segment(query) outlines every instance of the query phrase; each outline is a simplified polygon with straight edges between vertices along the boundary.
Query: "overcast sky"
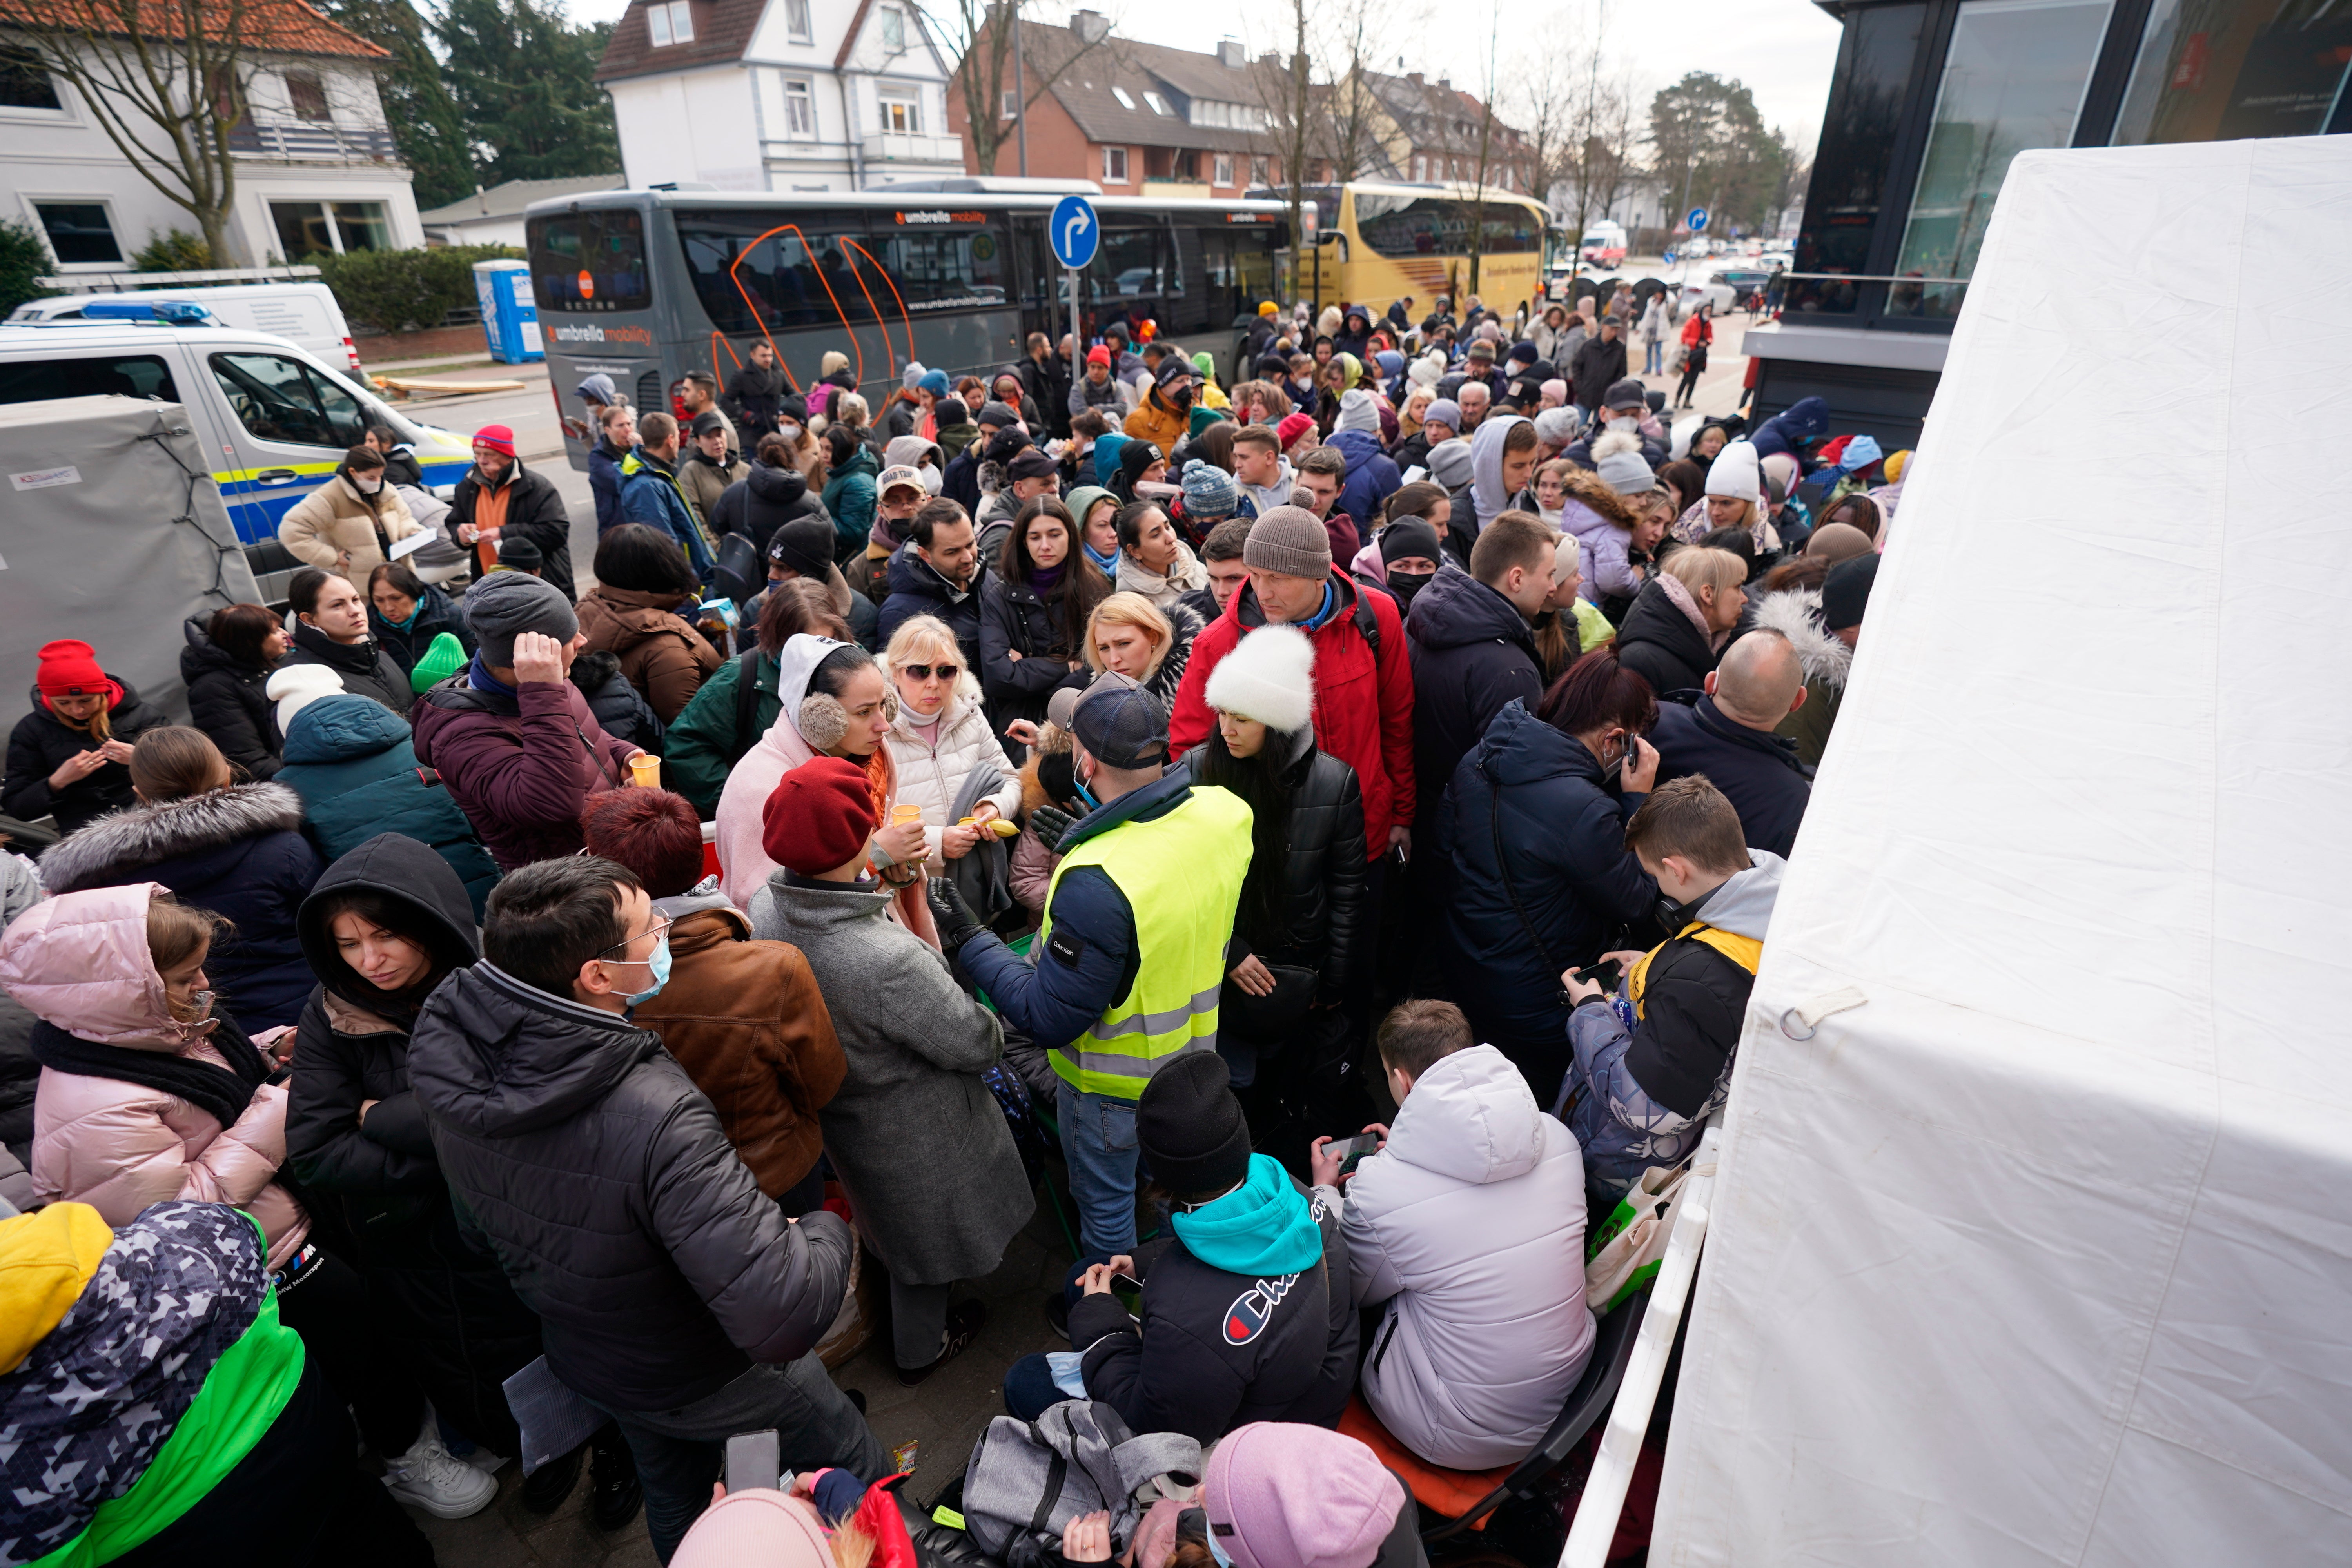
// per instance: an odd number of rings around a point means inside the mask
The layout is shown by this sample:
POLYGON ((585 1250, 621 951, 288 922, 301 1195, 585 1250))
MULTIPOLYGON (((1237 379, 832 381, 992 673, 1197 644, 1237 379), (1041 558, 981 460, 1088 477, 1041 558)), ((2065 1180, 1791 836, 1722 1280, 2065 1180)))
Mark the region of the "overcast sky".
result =
MULTIPOLYGON (((1767 123, 1784 128, 1809 158, 1817 137, 1841 26, 1809 0, 1661 0, 1644 8, 1612 6, 1605 52, 1612 63, 1631 70, 1644 103, 1649 94, 1691 70, 1705 70, 1748 84, 1767 123)), ((1501 74, 1507 80, 1513 30, 1544 26, 1552 17, 1587 27, 1599 0, 1395 0, 1385 8, 1394 21, 1383 37, 1387 64, 1402 55, 1411 68, 1450 77, 1474 92, 1486 79, 1488 37, 1496 5, 1502 6, 1501 74)), ((1221 33, 1242 37, 1254 54, 1282 44, 1281 6, 1220 5, 1206 14, 1165 0, 1094 0, 1121 35, 1207 52, 1221 33)), ((626 9, 628 0, 569 0, 570 14, 580 22, 614 19, 626 9)), ((1065 17, 1071 6, 1051 1, 1025 16, 1065 17)))

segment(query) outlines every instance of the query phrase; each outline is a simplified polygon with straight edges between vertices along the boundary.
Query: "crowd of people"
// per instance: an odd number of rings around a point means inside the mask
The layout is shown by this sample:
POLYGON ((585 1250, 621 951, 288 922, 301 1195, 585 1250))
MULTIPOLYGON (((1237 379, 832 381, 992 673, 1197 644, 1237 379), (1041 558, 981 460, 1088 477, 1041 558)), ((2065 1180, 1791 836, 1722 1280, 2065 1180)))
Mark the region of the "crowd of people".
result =
POLYGON ((190 725, 173 724, 83 640, 47 644, 0 784, 16 854, 0 860, 0 1293, 8 1294, 0 1468, 18 1521, 0 1560, 429 1563, 432 1550, 402 1506, 452 1519, 483 1509, 523 1444, 508 1383, 542 1361, 594 1434, 524 1479, 523 1505, 552 1511, 587 1472, 599 1526, 644 1519, 662 1561, 862 1563, 848 1546, 890 1461, 834 1368, 857 1349, 856 1272, 881 1274, 889 1361, 911 1387, 977 1343, 987 1311, 962 1286, 995 1271, 1052 1172, 1076 1209, 1076 1258, 1043 1313, 1060 1344, 1004 1370, 1006 1410, 1026 1422, 1074 1399, 1213 1448, 1193 1491, 1127 1524, 1072 1521, 1066 1560, 1364 1568, 1420 1553, 1400 1464, 1483 1471, 1527 1454, 1591 1355, 1584 1238, 1645 1171, 1684 1161, 1724 1096, 1748 994, 1895 516, 1906 455, 1829 431, 1825 408, 1677 420, 1627 367, 1625 339, 1673 331, 1663 301, 1555 305, 1522 336, 1485 309, 1258 310, 1235 383, 1126 322, 961 380, 918 364, 871 406, 840 360, 795 389, 762 344, 726 386, 698 374, 659 411, 586 382, 598 541, 583 586, 561 498, 494 425, 445 504, 375 436, 287 519, 289 607, 228 605, 184 628, 190 725), (711 1499, 726 1438, 772 1426, 796 1488, 711 1499), (421 574, 394 545, 425 529, 456 569, 421 574))

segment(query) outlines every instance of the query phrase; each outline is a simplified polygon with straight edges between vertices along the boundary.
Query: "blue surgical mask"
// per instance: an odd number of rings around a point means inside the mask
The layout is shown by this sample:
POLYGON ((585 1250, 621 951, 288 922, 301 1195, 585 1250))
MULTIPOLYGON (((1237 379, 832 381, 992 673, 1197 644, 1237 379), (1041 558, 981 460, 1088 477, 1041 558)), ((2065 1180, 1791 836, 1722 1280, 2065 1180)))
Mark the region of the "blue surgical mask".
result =
POLYGON ((1223 1568, 1234 1568, 1233 1561, 1223 1547, 1218 1539, 1216 1529, 1213 1523, 1207 1536, 1207 1543, 1214 1560, 1223 1568))
POLYGON ((649 976, 653 983, 648 989, 624 996, 625 1004, 633 1008, 642 1005, 658 994, 670 976, 672 965, 668 935, 666 931, 647 961, 643 961, 649 969, 649 976))

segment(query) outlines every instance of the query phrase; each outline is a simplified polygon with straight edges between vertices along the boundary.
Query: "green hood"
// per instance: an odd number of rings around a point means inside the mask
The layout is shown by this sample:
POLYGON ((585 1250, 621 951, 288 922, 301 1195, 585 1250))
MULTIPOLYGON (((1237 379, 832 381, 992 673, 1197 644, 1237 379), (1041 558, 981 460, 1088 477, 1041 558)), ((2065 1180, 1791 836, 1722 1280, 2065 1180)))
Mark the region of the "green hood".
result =
POLYGON ((1263 1154, 1252 1154, 1248 1176, 1239 1188, 1196 1210, 1174 1215, 1171 1220, 1177 1235, 1193 1255, 1213 1267, 1240 1276, 1274 1278, 1305 1271, 1322 1258, 1322 1236, 1306 1200, 1276 1160, 1263 1154))

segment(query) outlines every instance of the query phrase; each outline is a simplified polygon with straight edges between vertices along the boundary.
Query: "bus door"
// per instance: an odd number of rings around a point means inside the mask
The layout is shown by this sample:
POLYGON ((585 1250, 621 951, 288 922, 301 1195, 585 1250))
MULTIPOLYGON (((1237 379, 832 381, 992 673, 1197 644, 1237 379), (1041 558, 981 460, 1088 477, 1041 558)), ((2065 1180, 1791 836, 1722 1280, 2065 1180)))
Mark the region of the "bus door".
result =
MULTIPOLYGON (((1044 216, 1020 213, 1009 217, 1013 283, 1020 305, 1020 331, 1024 345, 1031 332, 1042 332, 1054 343, 1070 331, 1067 292, 1064 283, 1064 270, 1054 262, 1046 242, 1044 216)), ((1013 358, 1025 353, 1024 346, 1013 358)))
POLYGON ((1099 252, 1087 272, 1093 329, 1096 332, 1115 321, 1127 324, 1131 341, 1140 346, 1145 322, 1152 322, 1155 335, 1174 335, 1169 322, 1186 306, 1183 280, 1177 268, 1171 236, 1164 222, 1154 216, 1129 214, 1106 215, 1099 252))

